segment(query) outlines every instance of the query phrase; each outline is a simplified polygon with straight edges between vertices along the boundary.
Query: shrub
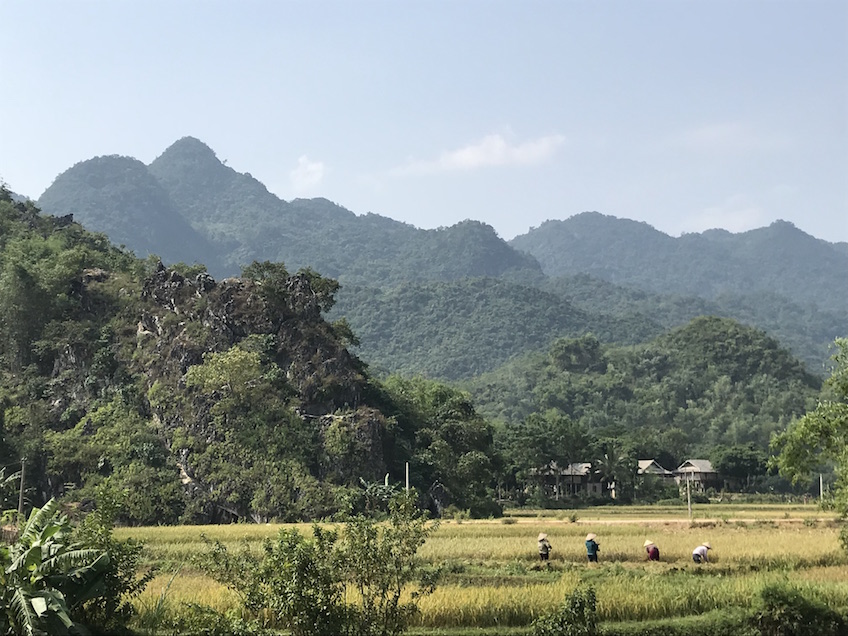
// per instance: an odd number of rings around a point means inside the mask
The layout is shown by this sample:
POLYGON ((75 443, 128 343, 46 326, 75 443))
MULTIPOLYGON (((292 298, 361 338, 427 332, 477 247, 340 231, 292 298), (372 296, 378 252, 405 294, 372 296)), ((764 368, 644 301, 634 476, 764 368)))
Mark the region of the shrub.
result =
POLYGON ((594 588, 590 587, 583 590, 577 589, 572 592, 558 610, 534 621, 531 626, 531 636, 595 636, 599 634, 596 607, 596 596, 594 588))
POLYGON ((179 614, 156 625, 148 632, 161 636, 181 636, 188 634, 195 636, 273 636, 274 632, 264 629, 254 622, 246 621, 234 612, 221 613, 211 608, 195 604, 188 603, 183 605, 182 610, 179 614))
POLYGON ((844 633, 845 623, 840 615, 820 601, 805 597, 800 590, 788 584, 770 584, 763 587, 753 614, 752 621, 761 636, 806 636, 813 634, 820 636, 839 636, 844 633))
POLYGON ((294 636, 331 636, 345 633, 343 628, 346 623, 343 583, 329 557, 338 535, 334 532, 326 531, 315 525, 312 540, 303 537, 297 530, 281 530, 276 541, 265 540, 261 556, 252 554, 246 544, 239 551, 231 552, 220 542, 212 542, 210 551, 196 559, 196 564, 214 579, 236 592, 246 610, 258 618, 270 612, 274 621, 288 628, 294 636))
POLYGON ((310 540, 295 530, 282 530, 275 542, 265 540, 262 555, 252 554, 246 544, 239 552, 231 552, 220 542, 210 543, 211 550, 196 559, 196 564, 211 577, 236 592, 246 610, 256 617, 270 617, 273 622, 289 630, 293 636, 394 636, 403 632, 417 609, 417 598, 433 590, 434 578, 419 566, 416 554, 430 532, 425 519, 413 506, 413 495, 399 494, 391 503, 388 524, 379 524, 372 519, 360 516, 349 520, 343 535, 313 525, 313 536, 310 540), (346 602, 348 589, 355 592, 356 603, 346 602), (409 600, 401 603, 401 593, 410 592, 409 600))
POLYGON ((87 515, 76 531, 77 538, 88 547, 104 551, 109 555, 109 563, 104 574, 102 595, 88 601, 80 608, 79 618, 95 634, 116 634, 126 632, 126 625, 136 612, 132 601, 139 596, 155 575, 155 570, 151 569, 141 576, 137 575, 141 567, 143 543, 130 539, 123 541, 116 540, 113 535, 114 520, 123 506, 125 492, 114 489, 107 479, 98 489, 96 498, 97 508, 87 515))

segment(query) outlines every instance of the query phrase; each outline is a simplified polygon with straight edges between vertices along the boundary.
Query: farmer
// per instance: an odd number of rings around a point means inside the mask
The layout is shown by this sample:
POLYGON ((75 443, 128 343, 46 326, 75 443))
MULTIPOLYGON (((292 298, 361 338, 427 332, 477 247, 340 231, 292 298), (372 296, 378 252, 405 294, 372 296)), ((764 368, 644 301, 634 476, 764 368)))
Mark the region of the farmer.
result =
POLYGON ((543 562, 548 561, 549 557, 549 554, 552 549, 551 545, 547 538, 547 534, 541 532, 538 536, 538 549, 540 560, 543 562))
POLYGON ((657 546, 650 540, 646 540, 643 546, 646 550, 647 556, 648 561, 659 561, 660 557, 659 551, 657 546))
POLYGON ((595 541, 596 537, 596 534, 592 533, 587 534, 585 542, 587 553, 588 562, 597 562, 598 558, 599 544, 595 541))
POLYGON ((708 552, 711 548, 710 542, 705 542, 695 548, 692 554, 694 563, 709 562, 708 556, 708 552))

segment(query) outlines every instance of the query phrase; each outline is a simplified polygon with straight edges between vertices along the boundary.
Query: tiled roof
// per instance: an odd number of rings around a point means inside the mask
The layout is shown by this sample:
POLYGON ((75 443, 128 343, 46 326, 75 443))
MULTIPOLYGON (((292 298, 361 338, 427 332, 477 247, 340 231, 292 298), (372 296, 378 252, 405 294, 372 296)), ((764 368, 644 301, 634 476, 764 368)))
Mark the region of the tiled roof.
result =
POLYGON ((677 468, 677 472, 689 472, 712 473, 716 472, 713 468, 711 462, 705 459, 690 459, 685 461, 677 468))

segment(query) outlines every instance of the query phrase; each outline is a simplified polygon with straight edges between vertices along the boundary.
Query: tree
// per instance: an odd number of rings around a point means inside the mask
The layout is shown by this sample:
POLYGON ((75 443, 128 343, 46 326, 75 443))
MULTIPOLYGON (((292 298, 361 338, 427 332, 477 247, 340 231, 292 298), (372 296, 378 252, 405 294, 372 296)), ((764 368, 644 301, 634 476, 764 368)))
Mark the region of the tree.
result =
POLYGON ((346 527, 340 546, 340 561, 345 578, 355 590, 360 602, 352 611, 356 617, 356 628, 354 633, 358 636, 396 636, 404 632, 410 620, 418 611, 417 600, 433 591, 435 584, 435 573, 425 570, 417 557, 417 552, 435 527, 427 521, 427 517, 415 508, 413 495, 400 493, 391 500, 388 524, 378 525, 371 519, 361 516, 352 519, 346 527))
POLYGON ((609 443, 604 453, 593 463, 594 472, 600 476, 601 482, 611 490, 614 497, 626 501, 632 498, 633 486, 636 469, 636 462, 628 456, 620 453, 613 443, 609 443))
MULTIPOLYGON (((821 470, 829 461, 835 465, 837 479, 833 495, 833 504, 843 517, 848 516, 848 339, 836 339, 836 351, 832 358, 834 362, 831 376, 826 382, 823 398, 816 408, 791 424, 787 430, 774 438, 772 448, 779 453, 773 462, 783 475, 798 483, 815 470, 821 470)), ((848 534, 843 526, 841 537, 844 546, 848 549, 848 534)))
POLYGON ((392 376, 386 380, 384 387, 400 412, 398 416, 400 443, 408 443, 412 451, 410 461, 414 483, 424 484, 437 511, 452 505, 462 510, 469 509, 476 517, 500 513, 489 487, 494 483, 493 448, 493 431, 491 425, 477 414, 469 396, 465 393, 443 384, 421 378, 408 379, 392 376))
MULTIPOLYGON (((586 460, 593 439, 582 426, 557 409, 549 409, 543 413, 532 413, 519 425, 508 426, 504 434, 504 455, 510 459, 519 478, 533 470, 555 463, 561 468, 565 468, 572 463, 586 460)), ((555 497, 559 498, 560 489, 558 483, 555 497)))
POLYGON ((710 457, 714 469, 721 475, 733 481, 737 487, 750 487, 753 477, 765 475, 767 468, 767 458, 764 452, 758 449, 752 444, 727 447, 718 447, 713 450, 710 457))

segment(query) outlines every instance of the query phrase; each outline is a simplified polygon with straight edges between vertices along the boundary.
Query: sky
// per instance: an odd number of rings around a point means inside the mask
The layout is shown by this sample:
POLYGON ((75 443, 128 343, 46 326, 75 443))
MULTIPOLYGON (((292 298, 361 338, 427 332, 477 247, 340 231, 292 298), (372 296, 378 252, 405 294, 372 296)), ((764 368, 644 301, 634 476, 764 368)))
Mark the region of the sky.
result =
POLYGON ((507 241, 545 222, 590 210, 645 222, 672 236, 714 228, 740 232, 784 220, 825 241, 848 241, 848 3, 844 0, 450 0, 234 1, 0 0, 0 73, 5 91, 0 103, 0 178, 11 190, 37 199, 59 174, 77 162, 101 155, 127 155, 149 163, 180 137, 196 136, 236 171, 250 173, 283 199, 325 197, 358 214, 371 212, 430 229, 472 219, 487 222, 507 241))

